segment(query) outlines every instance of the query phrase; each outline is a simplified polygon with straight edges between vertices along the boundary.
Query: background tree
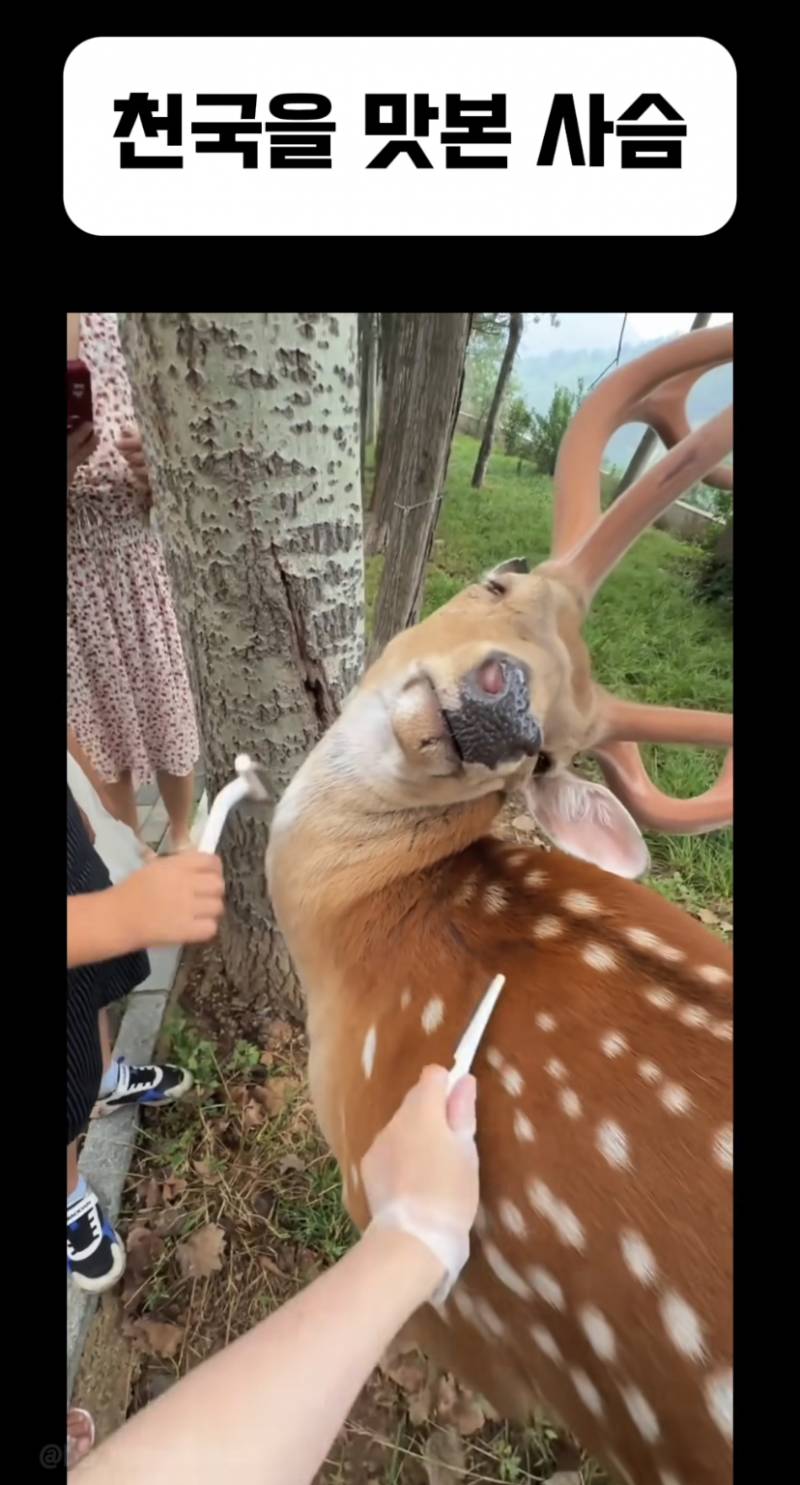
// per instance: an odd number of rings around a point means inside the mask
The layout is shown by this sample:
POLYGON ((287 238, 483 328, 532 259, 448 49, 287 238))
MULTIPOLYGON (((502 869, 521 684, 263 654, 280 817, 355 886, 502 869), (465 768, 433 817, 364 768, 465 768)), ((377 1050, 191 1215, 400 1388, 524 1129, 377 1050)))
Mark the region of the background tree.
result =
POLYGON ((397 631, 417 621, 421 609, 424 575, 441 503, 449 455, 463 387, 465 354, 470 325, 469 314, 396 314, 394 320, 382 405, 382 449, 377 471, 369 551, 385 550, 386 558, 376 604, 371 651, 376 653, 397 631))
POLYGON ((561 385, 555 389, 548 412, 544 416, 533 412, 533 460, 536 468, 541 474, 554 475, 559 446, 567 427, 583 397, 583 381, 579 378, 577 390, 573 392, 561 385))
POLYGON ((379 377, 379 315, 370 313, 358 313, 359 382, 360 388, 360 431, 362 490, 365 476, 367 449, 375 444, 379 377))
POLYGON ((471 482, 473 488, 481 489, 493 445, 501 409, 524 327, 524 313, 510 313, 506 344, 495 384, 495 388, 484 428, 478 455, 471 482))
MULTIPOLYGON (((164 314, 121 315, 121 329, 140 426, 154 480, 155 509, 195 683, 209 797, 230 778, 236 753, 244 749, 264 765, 274 801, 333 719, 361 671, 363 659, 363 567, 359 463, 359 406, 356 374, 357 326, 355 314, 164 314)), ((238 1002, 259 1011, 300 1008, 299 989, 267 901, 264 871, 268 811, 244 805, 229 817, 224 839, 228 905, 220 940, 223 963, 238 1002)))

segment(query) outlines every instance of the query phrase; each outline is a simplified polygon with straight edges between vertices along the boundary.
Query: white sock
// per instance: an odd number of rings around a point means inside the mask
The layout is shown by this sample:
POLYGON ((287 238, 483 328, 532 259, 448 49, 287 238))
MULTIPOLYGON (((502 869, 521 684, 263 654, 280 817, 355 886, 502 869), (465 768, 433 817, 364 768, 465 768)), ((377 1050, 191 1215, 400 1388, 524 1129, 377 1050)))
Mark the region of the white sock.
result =
POLYGON ((98 1092, 98 1096, 102 1098, 107 1097, 116 1090, 119 1079, 119 1068, 121 1059, 112 1061, 108 1069, 104 1072, 98 1092))
POLYGON ((85 1197, 87 1193, 87 1183, 81 1175, 75 1188, 67 1197, 67 1214, 69 1219, 69 1210, 85 1197))

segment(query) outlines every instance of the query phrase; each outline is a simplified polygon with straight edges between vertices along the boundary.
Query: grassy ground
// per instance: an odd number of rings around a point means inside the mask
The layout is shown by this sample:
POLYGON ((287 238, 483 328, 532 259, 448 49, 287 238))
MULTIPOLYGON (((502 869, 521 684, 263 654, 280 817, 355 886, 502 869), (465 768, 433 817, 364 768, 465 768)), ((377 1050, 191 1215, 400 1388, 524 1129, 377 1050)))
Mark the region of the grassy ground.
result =
MULTIPOLYGON (((123 1223, 130 1255, 118 1315, 130 1348, 125 1405, 132 1411, 168 1387, 180 1374, 251 1326, 344 1252, 354 1237, 341 1205, 338 1172, 319 1136, 305 1089, 306 1046, 301 1032, 280 1021, 266 1022, 260 1035, 232 1020, 231 999, 215 950, 188 957, 178 1011, 169 1025, 163 1050, 194 1071, 197 1089, 177 1107, 146 1114, 136 1163, 129 1177, 123 1223)), ((533 1485, 561 1472, 561 1485, 602 1485, 605 1475, 552 1429, 513 1429, 492 1416, 486 1405, 413 1357, 387 1358, 366 1387, 318 1478, 318 1485, 449 1485, 496 1481, 533 1485)), ((656 531, 644 537, 602 590, 588 629, 597 678, 618 692, 641 699, 711 708, 729 707, 731 696, 731 637, 725 612, 697 601, 694 591, 699 553, 656 531)), ((483 492, 471 491, 469 482, 477 444, 461 437, 454 446, 447 495, 426 589, 425 609, 428 613, 492 563, 522 553, 536 562, 548 552, 551 481, 517 470, 516 460, 495 456, 483 492)), ((730 834, 652 842, 655 885, 726 936, 732 932, 730 834)), ((696 793, 711 781, 718 757, 660 748, 650 754, 651 770, 663 787, 678 794, 696 793)), ((508 810, 503 825, 507 834, 531 841, 533 826, 508 810)), ((368 603, 374 602, 381 559, 368 566, 368 603)))

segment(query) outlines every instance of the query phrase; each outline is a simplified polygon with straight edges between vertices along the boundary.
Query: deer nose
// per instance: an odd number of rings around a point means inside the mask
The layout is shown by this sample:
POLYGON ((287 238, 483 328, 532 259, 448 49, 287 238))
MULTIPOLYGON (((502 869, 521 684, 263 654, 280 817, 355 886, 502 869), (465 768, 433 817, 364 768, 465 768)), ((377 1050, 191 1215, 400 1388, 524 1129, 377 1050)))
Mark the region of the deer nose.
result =
POLYGON ((517 757, 536 755, 542 746, 542 729, 530 710, 530 670, 523 663, 505 654, 494 653, 461 679, 459 686, 459 705, 444 712, 455 743, 465 763, 480 763, 491 768, 517 757))

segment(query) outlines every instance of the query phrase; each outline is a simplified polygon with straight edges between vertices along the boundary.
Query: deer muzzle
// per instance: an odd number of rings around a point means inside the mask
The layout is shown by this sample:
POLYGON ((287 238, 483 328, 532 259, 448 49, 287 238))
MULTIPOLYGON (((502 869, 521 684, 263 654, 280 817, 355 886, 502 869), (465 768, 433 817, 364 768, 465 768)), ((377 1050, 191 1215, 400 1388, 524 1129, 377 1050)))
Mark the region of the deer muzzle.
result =
POLYGON ((458 689, 458 705, 443 712, 455 746, 464 763, 480 764, 492 768, 522 756, 535 756, 542 748, 542 729, 530 710, 530 670, 523 663, 506 655, 497 653, 491 655, 460 681, 458 689))

